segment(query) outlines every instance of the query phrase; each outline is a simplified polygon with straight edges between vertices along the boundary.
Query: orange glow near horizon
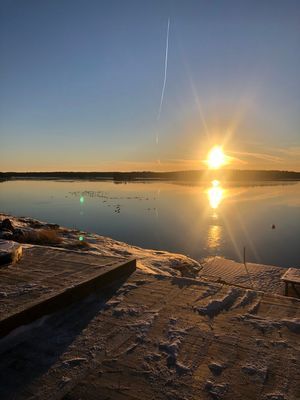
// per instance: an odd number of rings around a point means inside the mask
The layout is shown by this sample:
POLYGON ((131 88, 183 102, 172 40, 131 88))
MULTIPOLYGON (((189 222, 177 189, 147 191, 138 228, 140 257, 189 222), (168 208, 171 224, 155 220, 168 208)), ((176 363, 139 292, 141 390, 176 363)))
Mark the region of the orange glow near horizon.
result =
POLYGON ((206 162, 209 168, 212 169, 217 169, 221 167, 226 164, 227 164, 227 158, 229 158, 225 155, 221 146, 215 146, 209 151, 206 162))

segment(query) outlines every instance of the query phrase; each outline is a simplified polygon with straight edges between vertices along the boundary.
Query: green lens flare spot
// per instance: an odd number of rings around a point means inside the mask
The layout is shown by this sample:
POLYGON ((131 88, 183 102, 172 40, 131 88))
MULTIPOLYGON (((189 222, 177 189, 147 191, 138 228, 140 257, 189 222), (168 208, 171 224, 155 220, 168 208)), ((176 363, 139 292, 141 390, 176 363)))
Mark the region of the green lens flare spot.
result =
POLYGON ((83 241, 84 239, 84 237, 83 236, 79 236, 79 241, 83 241))
POLYGON ((84 197, 82 195, 80 198, 80 203, 83 204, 84 202, 84 197))

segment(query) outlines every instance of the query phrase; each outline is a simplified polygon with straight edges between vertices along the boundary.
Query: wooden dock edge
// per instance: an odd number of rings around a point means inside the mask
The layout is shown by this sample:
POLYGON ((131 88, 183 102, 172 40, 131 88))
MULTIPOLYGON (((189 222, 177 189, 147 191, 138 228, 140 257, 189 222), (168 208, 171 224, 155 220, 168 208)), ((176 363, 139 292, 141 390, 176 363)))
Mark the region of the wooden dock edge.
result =
POLYGON ((45 315, 50 314, 63 308, 87 296, 97 290, 111 285, 119 280, 128 276, 136 270, 136 259, 130 259, 122 263, 111 266, 103 266, 104 271, 92 277, 73 286, 69 287, 58 293, 52 296, 35 303, 20 311, 8 316, 0 321, 0 339, 7 335, 13 330, 23 325, 26 325, 45 315))

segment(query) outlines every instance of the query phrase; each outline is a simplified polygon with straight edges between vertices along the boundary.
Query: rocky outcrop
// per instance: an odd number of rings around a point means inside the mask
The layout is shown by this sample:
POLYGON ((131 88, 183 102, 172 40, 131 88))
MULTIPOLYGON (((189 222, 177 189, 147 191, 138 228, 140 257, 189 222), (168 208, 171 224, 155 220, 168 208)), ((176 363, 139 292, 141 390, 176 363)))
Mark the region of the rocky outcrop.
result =
POLYGON ((16 262, 21 258, 22 254, 22 246, 19 244, 12 241, 0 240, 0 266, 16 262))

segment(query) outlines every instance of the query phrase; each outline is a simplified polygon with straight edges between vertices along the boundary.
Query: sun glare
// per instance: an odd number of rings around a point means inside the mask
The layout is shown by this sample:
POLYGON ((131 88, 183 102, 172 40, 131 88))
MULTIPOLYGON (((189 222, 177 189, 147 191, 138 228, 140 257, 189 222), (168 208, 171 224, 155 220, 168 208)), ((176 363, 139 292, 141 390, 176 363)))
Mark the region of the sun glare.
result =
POLYGON ((210 151, 208 154, 207 160, 206 161, 210 169, 217 169, 226 164, 226 155, 225 155, 221 146, 214 146, 210 151))
POLYGON ((224 191, 223 190, 220 186, 220 182, 218 180, 214 180, 213 182, 212 180, 212 185, 210 189, 208 191, 208 197, 211 208, 216 209, 217 209, 223 198, 224 191))

